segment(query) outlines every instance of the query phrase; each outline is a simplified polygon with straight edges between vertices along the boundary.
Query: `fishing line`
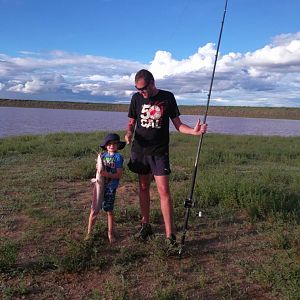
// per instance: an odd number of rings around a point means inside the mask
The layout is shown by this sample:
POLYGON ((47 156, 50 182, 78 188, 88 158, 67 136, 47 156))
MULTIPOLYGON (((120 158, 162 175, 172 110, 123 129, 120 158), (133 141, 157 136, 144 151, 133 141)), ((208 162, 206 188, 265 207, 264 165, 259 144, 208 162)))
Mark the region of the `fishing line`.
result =
MULTIPOLYGON (((184 206, 186 209, 185 213, 184 222, 183 233, 181 239, 181 243, 179 251, 179 255, 181 256, 183 251, 187 231, 188 227, 188 223, 190 214, 190 209, 195 206, 195 201, 193 200, 193 196, 198 167, 198 163, 201 151, 203 140, 204 135, 201 133, 199 140, 195 162, 192 177, 192 181, 189 196, 184 202, 184 206)), ((227 4, 228 0, 225 1, 225 6, 219 34, 218 42, 215 57, 213 68, 210 85, 207 100, 206 108, 203 121, 203 124, 206 124, 206 122, 210 101, 211 95, 214 79, 217 61, 222 35, 225 18, 227 10, 227 4)), ((201 216, 201 211, 198 215, 201 216)), ((200 116, 199 121, 200 123, 200 116)))

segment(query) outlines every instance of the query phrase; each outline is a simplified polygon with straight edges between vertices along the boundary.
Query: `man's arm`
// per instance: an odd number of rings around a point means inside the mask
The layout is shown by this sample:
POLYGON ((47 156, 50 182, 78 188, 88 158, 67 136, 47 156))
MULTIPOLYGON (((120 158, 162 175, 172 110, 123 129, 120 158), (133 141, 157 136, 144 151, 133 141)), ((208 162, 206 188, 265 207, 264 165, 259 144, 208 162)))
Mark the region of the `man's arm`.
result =
POLYGON ((206 133, 207 129, 207 124, 200 124, 200 120, 198 120, 194 128, 191 127, 183 123, 182 122, 180 118, 181 117, 177 117, 173 119, 172 120, 172 121, 176 129, 177 130, 182 133, 187 134, 196 135, 200 135, 206 133))
POLYGON ((125 140, 127 144, 130 144, 132 141, 133 134, 136 122, 136 120, 132 118, 129 118, 128 121, 127 128, 125 136, 125 140))

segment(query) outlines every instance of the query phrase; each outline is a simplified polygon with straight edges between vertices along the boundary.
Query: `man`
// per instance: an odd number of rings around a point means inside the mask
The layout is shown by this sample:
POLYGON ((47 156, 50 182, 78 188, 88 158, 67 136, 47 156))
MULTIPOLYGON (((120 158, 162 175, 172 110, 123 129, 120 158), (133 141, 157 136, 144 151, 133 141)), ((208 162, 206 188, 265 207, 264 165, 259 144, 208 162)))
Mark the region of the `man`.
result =
POLYGON ((125 137, 127 144, 131 144, 134 134, 134 139, 131 151, 131 157, 128 166, 131 171, 138 174, 139 180, 139 193, 141 216, 141 228, 137 237, 145 241, 152 233, 150 222, 150 185, 151 173, 155 180, 160 199, 161 210, 165 226, 165 232, 168 244, 171 246, 176 246, 176 238, 173 223, 173 206, 169 186, 169 176, 170 172, 169 157, 169 118, 178 131, 185 134, 200 135, 206 132, 207 124, 202 124, 198 121, 194 128, 192 128, 182 122, 180 118, 180 113, 173 93, 156 88, 154 77, 150 71, 142 69, 136 73, 135 80, 135 87, 138 91, 132 97, 129 109, 128 116, 129 117, 127 131, 125 137))

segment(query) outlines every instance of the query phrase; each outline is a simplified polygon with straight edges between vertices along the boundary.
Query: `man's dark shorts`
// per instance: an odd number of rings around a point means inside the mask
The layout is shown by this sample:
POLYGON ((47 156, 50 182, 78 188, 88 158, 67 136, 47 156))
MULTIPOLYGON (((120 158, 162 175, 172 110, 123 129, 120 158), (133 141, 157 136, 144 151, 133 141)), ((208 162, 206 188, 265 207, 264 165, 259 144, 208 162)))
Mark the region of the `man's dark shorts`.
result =
POLYGON ((130 160, 128 164, 129 169, 133 172, 142 175, 151 174, 155 176, 159 176, 168 175, 171 173, 169 161, 169 155, 167 154, 157 156, 156 154, 155 156, 149 155, 145 155, 141 153, 132 152, 131 155, 130 160))

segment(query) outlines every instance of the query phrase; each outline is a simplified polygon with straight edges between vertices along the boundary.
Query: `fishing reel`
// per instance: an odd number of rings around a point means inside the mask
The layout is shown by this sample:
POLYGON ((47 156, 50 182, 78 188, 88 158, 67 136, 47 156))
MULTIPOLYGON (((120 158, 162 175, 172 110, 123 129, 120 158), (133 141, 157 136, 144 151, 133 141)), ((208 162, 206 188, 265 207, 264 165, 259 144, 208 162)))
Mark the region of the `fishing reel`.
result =
POLYGON ((189 198, 190 199, 185 199, 184 206, 186 208, 191 208, 195 207, 195 201, 193 201, 193 200, 189 198))
MULTIPOLYGON (((194 200, 193 202, 193 200, 189 198, 185 200, 184 205, 185 208, 194 208, 196 205, 194 200)), ((197 213, 197 215, 200 219, 203 216, 202 213, 203 212, 199 210, 197 213)))

